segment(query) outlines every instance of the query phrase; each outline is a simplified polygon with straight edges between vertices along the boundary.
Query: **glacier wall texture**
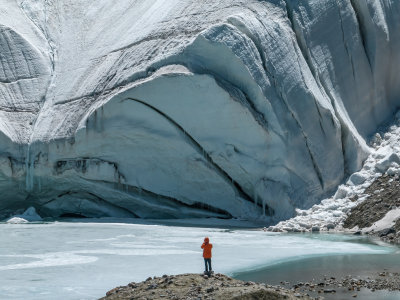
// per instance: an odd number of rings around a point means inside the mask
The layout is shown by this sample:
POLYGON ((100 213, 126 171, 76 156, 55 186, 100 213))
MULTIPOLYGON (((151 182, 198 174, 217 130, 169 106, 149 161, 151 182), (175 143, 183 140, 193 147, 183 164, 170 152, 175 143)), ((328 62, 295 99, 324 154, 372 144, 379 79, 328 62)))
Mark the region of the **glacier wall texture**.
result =
POLYGON ((296 208, 308 208, 333 191, 345 177, 360 168, 369 151, 366 140, 396 109, 400 102, 400 0, 356 0, 223 0, 219 1, 159 0, 86 1, 82 0, 0 0, 0 212, 4 216, 16 210, 34 206, 40 215, 54 217, 68 215, 158 218, 205 217, 263 219, 273 222, 292 217, 296 208))

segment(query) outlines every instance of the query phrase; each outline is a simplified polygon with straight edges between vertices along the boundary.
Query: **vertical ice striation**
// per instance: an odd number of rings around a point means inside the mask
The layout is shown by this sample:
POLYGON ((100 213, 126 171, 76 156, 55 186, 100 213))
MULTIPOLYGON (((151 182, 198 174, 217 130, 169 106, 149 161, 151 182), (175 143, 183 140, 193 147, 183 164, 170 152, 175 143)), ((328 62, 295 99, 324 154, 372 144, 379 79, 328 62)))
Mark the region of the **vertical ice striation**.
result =
POLYGON ((400 2, 396 0, 312 0, 308 1, 282 0, 259 1, 255 0, 190 1, 126 0, 115 2, 100 0, 89 4, 85 1, 20 0, 0 0, 0 189, 4 194, 0 203, 0 214, 33 205, 42 216, 59 216, 72 213, 84 216, 115 216, 153 218, 205 217, 263 219, 273 222, 291 217, 295 208, 308 208, 333 191, 347 176, 360 168, 369 151, 365 141, 395 110, 400 100, 400 2))

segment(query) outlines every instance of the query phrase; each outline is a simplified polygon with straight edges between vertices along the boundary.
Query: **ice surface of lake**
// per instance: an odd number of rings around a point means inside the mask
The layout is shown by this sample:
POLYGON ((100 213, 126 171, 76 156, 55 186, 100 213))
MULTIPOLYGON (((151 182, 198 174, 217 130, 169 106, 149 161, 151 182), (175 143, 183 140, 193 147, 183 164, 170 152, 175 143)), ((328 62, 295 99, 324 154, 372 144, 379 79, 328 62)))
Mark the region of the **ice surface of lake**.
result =
POLYGON ((267 233, 263 231, 184 227, 174 227, 170 226, 106 223, 73 223, 55 222, 40 224, 0 224, 0 299, 95 299, 105 295, 109 289, 135 281, 141 281, 150 276, 195 272, 199 273, 203 271, 203 261, 200 246, 205 236, 209 236, 214 246, 213 253, 213 270, 227 274, 259 268, 278 263, 307 257, 324 256, 334 254, 384 254, 394 252, 393 248, 382 245, 375 245, 362 238, 353 236, 317 234, 312 235, 267 233))

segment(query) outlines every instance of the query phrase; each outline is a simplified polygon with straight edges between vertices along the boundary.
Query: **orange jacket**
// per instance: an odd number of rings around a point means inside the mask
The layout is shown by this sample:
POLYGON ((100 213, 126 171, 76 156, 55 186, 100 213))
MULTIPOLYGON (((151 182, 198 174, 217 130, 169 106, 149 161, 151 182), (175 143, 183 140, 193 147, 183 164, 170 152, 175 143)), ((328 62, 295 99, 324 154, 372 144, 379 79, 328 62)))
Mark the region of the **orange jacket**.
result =
POLYGON ((211 258, 212 256, 211 248, 212 250, 212 244, 207 242, 206 244, 206 242, 204 243, 203 243, 201 247, 203 250, 203 258, 211 258))

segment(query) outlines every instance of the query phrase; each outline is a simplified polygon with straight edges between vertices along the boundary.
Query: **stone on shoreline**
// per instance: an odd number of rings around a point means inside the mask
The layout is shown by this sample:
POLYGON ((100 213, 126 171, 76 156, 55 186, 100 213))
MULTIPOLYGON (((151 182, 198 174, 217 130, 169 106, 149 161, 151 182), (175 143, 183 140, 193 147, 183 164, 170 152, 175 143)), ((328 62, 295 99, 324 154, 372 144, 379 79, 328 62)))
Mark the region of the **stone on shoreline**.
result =
POLYGON ((163 277, 154 277, 140 283, 131 283, 126 286, 117 287, 107 292, 106 296, 100 299, 102 300, 131 299, 129 300, 142 299, 172 299, 176 300, 185 299, 203 299, 207 296, 208 299, 221 300, 231 299, 240 300, 254 299, 267 300, 276 300, 285 299, 289 300, 300 299, 312 299, 306 295, 297 292, 295 293, 284 288, 280 287, 269 286, 265 284, 260 284, 252 282, 247 282, 234 279, 222 274, 215 274, 208 278, 204 278, 202 274, 184 274, 174 276, 174 280, 172 284, 167 284, 170 280, 171 276, 164 275, 163 277))

